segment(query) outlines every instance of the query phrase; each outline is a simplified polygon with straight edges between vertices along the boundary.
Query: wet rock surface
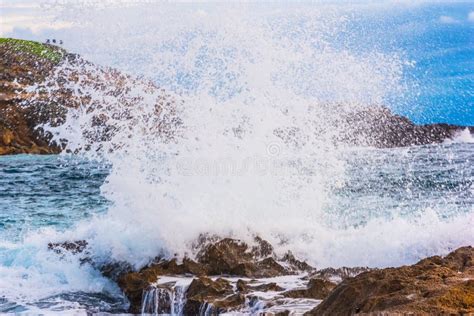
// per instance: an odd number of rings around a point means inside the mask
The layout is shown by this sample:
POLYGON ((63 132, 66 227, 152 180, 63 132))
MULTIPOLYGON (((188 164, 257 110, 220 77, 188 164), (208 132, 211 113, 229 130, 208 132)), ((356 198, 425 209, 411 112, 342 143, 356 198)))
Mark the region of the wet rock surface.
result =
POLYGON ((209 314, 237 311, 255 312, 272 308, 277 309, 278 313, 285 311, 285 304, 296 304, 304 300, 304 312, 317 304, 325 292, 327 286, 332 287, 332 283, 326 280, 315 280, 311 275, 317 271, 305 262, 297 260, 290 252, 279 258, 269 243, 256 237, 251 245, 235 239, 202 238, 196 246, 196 254, 193 259, 185 257, 181 260, 157 258, 147 266, 137 271, 133 271, 132 267, 125 262, 116 262, 105 264, 97 264, 91 258, 87 241, 76 241, 60 243, 49 243, 48 248, 61 256, 69 254, 78 256, 81 263, 92 265, 118 284, 130 302, 129 313, 165 313, 190 315, 209 314))
POLYGON ((274 254, 272 246, 267 242, 257 238, 254 245, 250 246, 245 243, 234 239, 227 238, 212 242, 205 243, 197 253, 195 260, 184 258, 180 264, 176 259, 166 260, 158 260, 137 272, 126 273, 119 277, 118 283, 131 302, 130 312, 138 312, 142 306, 142 292, 154 284, 163 276, 181 276, 186 275, 195 277, 186 292, 186 298, 187 302, 184 309, 190 313, 198 312, 207 303, 207 309, 213 309, 214 312, 232 309, 244 306, 245 298, 242 294, 252 292, 282 291, 286 290, 274 283, 249 285, 248 281, 239 280, 233 287, 226 278, 238 276, 239 278, 258 279, 289 275, 314 271, 314 268, 303 262, 295 259, 289 260, 287 256, 279 258, 274 254), (208 277, 218 278, 213 281, 208 277))
POLYGON ((212 310, 216 313, 240 307, 244 304, 245 300, 244 296, 238 293, 234 293, 233 287, 229 281, 223 278, 217 278, 215 281, 207 277, 200 277, 193 280, 187 289, 185 294, 186 298, 186 302, 184 305, 184 311, 186 314, 193 315, 200 314, 202 308, 212 310))
POLYGON ((318 270, 288 254, 280 258, 276 256, 270 244, 258 238, 251 246, 239 240, 227 238, 221 239, 214 238, 203 241, 194 259, 185 258, 179 262, 175 259, 157 259, 139 271, 133 271, 132 267, 124 262, 96 265, 89 257, 88 242, 80 241, 48 244, 48 248, 62 256, 68 253, 80 256, 81 263, 94 265, 106 276, 117 282, 130 302, 129 313, 160 313, 192 315, 215 315, 226 312, 261 313, 272 315, 287 315, 291 312, 304 313, 311 315, 433 315, 466 315, 474 312, 474 249, 470 247, 459 248, 445 257, 436 256, 424 259, 414 265, 395 268, 373 269, 358 267, 329 268, 318 270), (270 268, 261 262, 271 262, 270 268))
POLYGON ((445 257, 434 256, 423 260, 414 265, 368 271, 352 278, 348 278, 338 285, 321 304, 311 311, 307 315, 351 315, 355 314, 366 315, 403 315, 407 314, 414 315, 466 315, 474 312, 474 249, 470 247, 463 247, 454 251, 445 257))
MULTIPOLYGON (((250 247, 246 244, 237 240, 227 238, 206 246, 197 254, 197 261, 201 264, 207 275, 236 275, 256 278, 269 277, 273 276, 291 274, 293 270, 300 270, 296 265, 288 262, 288 267, 285 267, 276 261, 272 246, 267 242, 260 239, 256 239, 257 245, 250 247)), ((305 268, 313 269, 309 265, 305 268)))
POLYGON ((309 280, 307 288, 303 289, 298 289, 285 292, 284 295, 285 297, 296 298, 310 298, 314 299, 321 300, 327 297, 332 290, 336 287, 335 283, 326 280, 314 278, 309 280))

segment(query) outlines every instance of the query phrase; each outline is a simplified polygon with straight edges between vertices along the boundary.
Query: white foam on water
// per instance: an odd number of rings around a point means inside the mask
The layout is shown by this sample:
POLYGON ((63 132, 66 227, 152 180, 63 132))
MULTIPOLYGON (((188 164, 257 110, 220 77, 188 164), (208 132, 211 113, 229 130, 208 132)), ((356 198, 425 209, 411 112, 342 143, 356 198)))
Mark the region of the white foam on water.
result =
MULTIPOLYGON (((66 309, 82 310, 80 304, 54 297, 58 295, 73 292, 106 293, 119 294, 119 290, 115 284, 103 276, 89 265, 81 265, 75 256, 65 253, 60 260, 58 254, 46 248, 48 243, 57 239, 62 241, 63 235, 51 230, 45 230, 32 234, 20 243, 14 246, 1 244, 0 289, 2 297, 19 305, 27 306, 29 312, 33 314, 41 309, 35 304, 43 302, 43 305, 51 305, 51 310, 47 313, 55 314, 55 311, 66 309)), ((41 314, 45 313, 44 309, 41 314)))
MULTIPOLYGON (((102 188, 103 194, 114 203, 107 215, 87 223, 79 228, 84 237, 90 239, 97 255, 130 261, 139 266, 162 251, 181 254, 189 251, 189 244, 203 233, 249 239, 255 233, 277 244, 285 241, 285 248, 322 225, 326 203, 330 197, 329 184, 344 179, 344 162, 339 157, 337 142, 338 134, 343 125, 339 120, 341 112, 361 106, 381 104, 387 96, 403 90, 401 79, 404 63, 396 54, 384 54, 377 51, 355 52, 340 46, 332 38, 348 30, 346 24, 350 17, 344 8, 329 6, 308 10, 300 8, 252 11, 252 6, 218 9, 206 8, 204 16, 192 6, 179 11, 181 23, 177 23, 176 8, 150 6, 155 15, 153 22, 147 21, 131 26, 135 31, 139 27, 144 40, 138 40, 137 45, 146 44, 155 79, 169 91, 177 91, 181 96, 168 96, 175 99, 175 115, 184 122, 175 133, 180 135, 172 142, 165 142, 154 129, 155 98, 134 82, 129 95, 147 95, 135 104, 125 120, 122 99, 90 91, 92 99, 107 105, 93 110, 71 110, 66 123, 54 132, 69 140, 68 149, 79 152, 89 145, 91 150, 82 152, 88 157, 105 159, 112 164, 111 173, 102 188), (91 144, 90 135, 98 132, 92 117, 104 115, 120 117, 112 121, 117 130, 109 141, 91 144)), ((108 14, 107 21, 123 18, 108 14)))
MULTIPOLYGON (((226 315, 230 314, 241 315, 290 310, 295 314, 300 314, 309 311, 322 301, 321 300, 309 299, 293 299, 284 297, 283 293, 287 291, 299 289, 306 289, 309 281, 306 274, 290 275, 266 278, 226 277, 228 276, 211 277, 212 281, 222 278, 230 282, 236 292, 237 287, 236 283, 240 280, 247 282, 250 287, 249 292, 245 294, 247 303, 242 309, 223 314, 226 315), (276 291, 260 291, 250 288, 262 285, 269 284, 274 283, 283 289, 276 291)), ((159 305, 169 299, 172 305, 179 306, 182 308, 173 308, 180 312, 170 314, 175 315, 181 315, 185 297, 178 297, 175 293, 184 293, 178 291, 185 291, 194 279, 194 277, 172 276, 160 277, 144 295, 144 304, 142 304, 142 312, 154 310, 159 312, 159 305)), ((212 304, 208 304, 201 307, 204 309, 212 309, 212 304)))
POLYGON ((474 143, 474 137, 473 135, 467 127, 460 132, 456 134, 453 138, 453 139, 447 140, 444 142, 449 144, 452 143, 474 143))
MULTIPOLYGON (((103 102, 104 106, 87 110, 71 110, 65 125, 53 131, 69 139, 68 149, 79 152, 88 157, 104 159, 112 164, 111 172, 102 188, 103 195, 113 202, 107 214, 79 226, 76 237, 89 239, 95 256, 129 261, 139 267, 159 253, 182 255, 191 252, 190 245, 202 233, 250 240, 256 233, 276 246, 278 251, 292 250, 312 263, 321 266, 361 265, 382 266, 412 262, 421 255, 446 251, 455 246, 472 243, 467 224, 472 222, 472 215, 451 221, 437 220, 430 215, 414 218, 375 219, 358 228, 336 229, 326 222, 326 210, 333 186, 344 182, 347 176, 338 141, 339 132, 345 128, 341 113, 360 107, 383 104, 391 95, 403 93, 407 87, 403 80, 403 68, 410 64, 401 54, 349 49, 336 38, 341 34, 350 33, 346 23, 352 18, 352 6, 287 7, 265 10, 260 7, 245 6, 210 8, 155 6, 133 6, 128 14, 133 23, 125 25, 141 37, 118 36, 116 45, 125 46, 120 53, 130 61, 119 65, 141 68, 142 63, 132 58, 137 54, 148 60, 147 69, 153 71, 155 80, 171 93, 163 97, 173 102, 172 111, 156 115, 155 100, 161 92, 148 92, 146 86, 134 81, 127 93, 115 97, 106 91, 89 91, 93 101, 103 102), (176 137, 169 142, 156 131, 156 122, 164 117, 177 117, 183 123, 174 129, 176 137), (94 125, 94 116, 107 115, 116 130, 108 141, 90 142, 103 132, 94 125), (142 96, 131 109, 123 105, 124 95, 126 100, 142 96), (153 18, 135 19, 144 10, 152 12, 153 18)), ((106 31, 98 21, 123 21, 124 12, 111 10, 106 13, 93 13, 91 32, 105 41, 123 29, 106 31)), ((345 42, 359 40, 346 36, 345 42)))

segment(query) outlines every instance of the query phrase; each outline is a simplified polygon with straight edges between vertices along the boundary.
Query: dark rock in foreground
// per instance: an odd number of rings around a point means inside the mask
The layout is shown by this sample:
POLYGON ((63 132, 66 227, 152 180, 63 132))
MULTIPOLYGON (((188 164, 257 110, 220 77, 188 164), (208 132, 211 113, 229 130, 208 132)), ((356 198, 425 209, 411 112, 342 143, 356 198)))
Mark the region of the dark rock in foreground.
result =
POLYGON ((427 258, 411 266, 404 266, 397 268, 389 268, 364 272, 353 278, 348 278, 338 285, 321 304, 311 311, 308 315, 409 315, 466 315, 474 312, 474 249, 470 247, 461 247, 444 258, 437 256, 427 258))
POLYGON ((86 241, 76 241, 60 243, 49 243, 48 248, 63 257, 68 254, 77 256, 82 264, 91 264, 100 270, 102 274, 116 282, 123 291, 130 303, 129 313, 139 313, 200 315, 213 315, 225 312, 242 312, 246 313, 265 312, 284 315, 290 312, 296 306, 301 305, 299 312, 303 313, 315 306, 337 285, 329 279, 345 277, 345 273, 350 274, 351 268, 322 272, 320 277, 317 270, 306 263, 297 259, 289 252, 281 257, 277 256, 268 242, 256 237, 252 245, 230 238, 224 239, 201 237, 196 246, 196 255, 194 259, 186 258, 179 262, 175 259, 167 259, 157 258, 147 266, 137 271, 133 271, 130 265, 124 262, 116 262, 103 265, 94 263, 90 256, 90 250, 86 241))
MULTIPOLYGON (((164 276, 190 276, 192 280, 185 294, 187 302, 184 308, 193 313, 204 304, 220 311, 225 311, 231 308, 241 308, 244 301, 242 294, 235 293, 229 281, 224 278, 231 276, 250 279, 258 279, 292 275, 311 272, 315 270, 304 262, 296 260, 292 255, 288 254, 282 258, 278 258, 273 252, 272 246, 264 240, 257 238, 255 246, 251 247, 244 243, 234 239, 225 238, 216 242, 212 242, 202 246, 196 257, 196 261, 186 258, 179 264, 176 259, 168 260, 159 260, 137 272, 126 273, 118 278, 118 283, 131 303, 130 312, 139 312, 143 304, 143 292, 152 289, 160 278, 164 276), (208 277, 222 277, 214 281, 208 277)), ((250 287, 246 289, 256 291, 263 290, 274 290, 278 287, 250 287)), ((282 288, 278 291, 282 292, 286 289, 282 288)))
POLYGON ((474 250, 471 246, 459 248, 443 258, 436 256, 424 259, 414 265, 382 269, 346 268, 316 270, 289 253, 282 257, 277 257, 269 243, 257 237, 252 247, 236 239, 200 239, 195 260, 186 257, 180 263, 175 259, 158 259, 138 271, 133 271, 128 263, 113 263, 97 266, 89 257, 87 241, 79 241, 49 244, 48 248, 62 256, 67 252, 79 256, 82 263, 95 265, 106 276, 117 282, 130 302, 129 312, 136 313, 199 315, 213 315, 236 312, 250 314, 287 315, 291 313, 317 315, 464 315, 474 312, 474 250))

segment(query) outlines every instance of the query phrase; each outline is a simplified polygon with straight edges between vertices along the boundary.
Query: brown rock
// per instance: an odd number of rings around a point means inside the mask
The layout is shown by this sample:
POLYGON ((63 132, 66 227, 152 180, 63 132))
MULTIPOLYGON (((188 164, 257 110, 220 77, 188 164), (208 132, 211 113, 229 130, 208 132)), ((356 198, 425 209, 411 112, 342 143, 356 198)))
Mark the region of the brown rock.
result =
POLYGON ((282 261, 286 262, 291 270, 293 270, 297 272, 303 272, 301 271, 308 272, 313 272, 315 269, 306 262, 305 261, 301 261, 295 258, 295 257, 291 251, 289 251, 283 256, 282 261))
POLYGON ((51 143, 52 135, 37 126, 44 124, 56 126, 64 123, 68 109, 82 107, 89 112, 102 109, 93 117, 91 122, 95 129, 83 135, 86 141, 85 149, 89 148, 91 143, 109 141, 117 130, 116 125, 110 122, 111 118, 132 118, 131 109, 148 97, 144 91, 153 92, 155 96, 155 115, 148 118, 154 127, 149 131, 167 140, 173 139, 177 131, 176 127, 181 125, 181 120, 173 114, 175 101, 173 97, 148 81, 133 78, 114 69, 98 66, 86 61, 77 55, 70 54, 55 46, 28 41, 0 38, 0 154, 19 154, 23 153, 40 154, 48 154, 59 153, 65 146, 68 140, 59 140, 59 143, 51 143), (94 100, 88 91, 94 91, 104 96, 115 98, 114 102, 121 105, 120 109, 111 110, 108 104, 103 104, 103 100, 94 100), (137 96, 131 92, 130 86, 139 86, 144 90, 143 96, 137 96), (161 114, 166 106, 166 115, 161 114), (71 85, 78 88, 73 91, 71 85))
POLYGON ((291 271, 291 272, 278 263, 274 258, 270 257, 257 262, 256 264, 254 269, 255 269, 252 273, 254 277, 271 277, 275 276, 293 274, 294 271, 291 271))
MULTIPOLYGON (((186 304, 184 308, 184 313, 191 315, 198 315, 204 305, 212 304, 212 305, 224 297, 233 295, 233 291, 232 287, 228 281, 220 278, 214 281, 206 277, 202 277, 193 280, 186 292, 186 304)), ((226 305, 222 301, 219 305, 213 308, 222 308, 226 305)), ((231 300, 235 302, 235 298, 231 300)))
POLYGON ((267 242, 259 241, 260 247, 256 246, 249 249, 248 245, 235 239, 226 238, 217 242, 206 245, 200 252, 197 257, 197 261, 207 267, 207 271, 209 275, 234 275, 250 277, 271 277, 281 275, 286 275, 292 273, 279 264, 273 257, 269 257, 259 260, 262 256, 272 254, 272 249, 267 242))
MULTIPOLYGON (((131 303, 129 311, 133 313, 140 313, 142 306, 142 300, 152 294, 160 300, 160 312, 169 313, 176 290, 173 283, 156 285, 156 281, 163 275, 199 275, 186 290, 180 288, 185 297, 184 314, 189 315, 204 313, 216 314, 241 310, 247 300, 251 306, 253 300, 260 300, 251 292, 270 291, 279 292, 275 300, 266 302, 269 306, 280 304, 278 297, 297 299, 325 299, 322 303, 307 314, 312 315, 390 315, 413 314, 427 315, 436 314, 460 314, 474 313, 474 249, 470 247, 462 247, 444 257, 436 256, 424 259, 413 265, 394 268, 369 270, 365 268, 347 268, 319 270, 310 275, 306 289, 292 290, 286 291, 275 283, 252 285, 257 280, 247 281, 239 279, 233 287, 228 280, 221 278, 214 280, 204 275, 216 268, 209 260, 214 258, 226 264, 225 271, 241 271, 252 275, 258 274, 255 269, 262 269, 264 274, 271 273, 292 272, 287 270, 280 270, 280 266, 273 257, 257 258, 253 249, 237 240, 226 239, 205 245, 201 254, 204 262, 194 261, 186 257, 180 265, 175 259, 165 260, 158 258, 148 266, 137 272, 132 272, 129 264, 119 262, 103 265, 100 269, 104 275, 116 281, 131 303), (328 280, 337 278, 343 280, 338 286, 328 280), (228 253, 230 260, 225 260, 228 253)), ((85 256, 83 262, 94 263, 88 260, 87 241, 68 242, 48 244, 48 248, 61 255, 68 253, 85 256)), ((153 299, 150 306, 146 303, 146 308, 153 310, 153 299)))
POLYGON ((237 293, 221 299, 216 300, 212 302, 212 306, 213 306, 215 311, 219 313, 222 312, 227 312, 240 309, 244 306, 245 302, 245 296, 239 293, 237 293))
MULTIPOLYGON (((26 91, 26 87, 43 81, 52 71, 57 64, 57 60, 37 55, 28 50, 28 44, 34 42, 11 40, 2 40, 0 44, 0 85, 1 89, 0 98, 0 155, 6 154, 29 153, 41 154, 48 153, 55 153, 59 152, 59 148, 49 144, 49 135, 44 135, 41 130, 36 130, 35 127, 44 122, 41 118, 34 115, 35 109, 39 107, 35 104, 28 104, 28 101, 32 100, 33 94, 26 91)), ((61 49, 46 45, 44 50, 48 50, 59 56, 65 53, 61 49)), ((43 45, 37 43, 34 45, 43 45)))
POLYGON ((220 296, 228 294, 232 294, 232 287, 228 281, 224 279, 220 278, 214 281, 207 277, 200 277, 193 280, 190 285, 186 293, 188 298, 188 299, 192 298, 203 301, 207 299, 211 299, 220 296))
POLYGON ((332 290, 336 287, 336 284, 332 282, 326 280, 318 279, 311 279, 308 284, 307 293, 307 298, 319 299, 323 299, 327 297, 332 290))
POLYGON ((189 273, 198 276, 203 276, 208 274, 208 272, 207 267, 188 258, 184 258, 183 261, 183 269, 185 273, 189 273))
POLYGON ((12 131, 8 129, 5 129, 3 132, 2 139, 3 145, 6 146, 10 145, 12 142, 14 138, 14 135, 12 131))
POLYGON ((350 315, 356 313, 366 314, 371 313, 389 313, 442 314, 461 314, 474 313, 474 268, 473 263, 474 251, 473 247, 462 247, 443 258, 438 256, 431 257, 423 260, 414 265, 376 270, 365 272, 353 278, 348 278, 336 287, 324 301, 308 314, 312 315, 350 315))
POLYGON ((327 268, 315 271, 311 274, 311 278, 322 279, 330 281, 332 280, 337 283, 346 279, 350 277, 354 277, 363 272, 370 271, 369 267, 342 267, 340 268, 327 268))
POLYGON ((255 239, 256 245, 252 246, 251 251, 251 252, 255 258, 263 257, 262 258, 268 257, 273 255, 273 246, 267 241, 263 239, 256 235, 255 239))
POLYGON ((141 306, 142 300, 142 294, 145 290, 149 288, 151 282, 156 281, 156 279, 153 280, 149 279, 145 279, 143 274, 140 274, 136 272, 132 272, 123 275, 119 278, 117 283, 127 297, 130 302, 129 312, 134 313, 140 313, 141 306))
POLYGON ((236 290, 239 292, 243 293, 247 293, 249 291, 249 287, 247 282, 241 279, 239 279, 236 283, 236 290))
MULTIPOLYGON (((234 293, 227 281, 220 279, 213 281, 205 276, 235 275, 245 277, 271 277, 296 273, 298 268, 286 269, 275 260, 271 245, 260 239, 256 239, 256 245, 250 247, 246 244, 238 240, 227 238, 219 241, 203 239, 203 245, 197 256, 197 262, 186 257, 180 265, 175 259, 167 260, 157 259, 148 266, 137 272, 129 273, 125 271, 123 276, 118 277, 118 283, 131 302, 130 312, 135 312, 139 311, 141 303, 138 287, 142 287, 142 292, 151 286, 160 276, 171 275, 184 275, 188 274, 200 277, 192 282, 186 293, 187 303, 185 308, 191 313, 198 312, 206 304, 206 308, 214 308, 214 311, 228 309, 242 300, 241 295, 251 290, 266 291, 284 291, 275 283, 251 286, 241 279, 237 283, 237 293, 234 293), (129 281, 133 284, 128 285, 129 281)), ((110 275, 117 275, 112 266, 110 275)))
POLYGON ((245 262, 250 262, 253 258, 252 254, 248 250, 248 246, 244 243, 237 240, 226 238, 214 243, 212 243, 204 247, 197 256, 197 261, 200 263, 208 266, 208 272, 210 275, 231 274, 247 276, 248 272, 246 270, 245 262))
POLYGON ((302 289, 290 290, 282 294, 286 297, 293 298, 308 298, 321 300, 326 298, 332 290, 336 287, 335 283, 326 280, 320 279, 313 279, 315 278, 309 280, 308 284, 306 289, 302 289))

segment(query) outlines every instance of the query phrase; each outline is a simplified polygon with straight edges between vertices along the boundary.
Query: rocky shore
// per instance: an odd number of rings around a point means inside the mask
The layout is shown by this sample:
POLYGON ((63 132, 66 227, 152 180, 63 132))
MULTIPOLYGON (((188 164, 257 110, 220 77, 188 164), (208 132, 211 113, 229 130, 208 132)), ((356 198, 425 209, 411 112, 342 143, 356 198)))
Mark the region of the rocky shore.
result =
POLYGON ((87 135, 81 135, 93 144, 108 141, 114 134, 116 120, 132 120, 130 113, 145 98, 153 98, 154 109, 149 118, 150 124, 154 124, 156 133, 172 139, 172 130, 166 128, 167 124, 179 125, 173 117, 167 122, 167 114, 173 111, 174 98, 149 80, 134 78, 111 68, 99 66, 85 60, 78 55, 69 53, 57 46, 22 40, 0 38, 0 155, 28 153, 26 154, 53 154, 61 152, 68 140, 62 139, 51 141, 53 136, 42 127, 46 125, 56 127, 64 124, 69 109, 81 110, 85 114, 94 113, 90 118, 93 123, 87 135), (138 95, 132 90, 139 86, 143 95, 138 95), (161 116, 164 107, 167 112, 161 116))
MULTIPOLYGON (((25 153, 36 154, 50 154, 60 152, 67 139, 50 143, 51 135, 41 128, 42 123, 54 126, 63 124, 68 108, 84 107, 87 111, 100 105, 91 96, 90 90, 97 90, 105 96, 112 96, 125 107, 132 108, 141 100, 130 91, 132 86, 138 83, 145 86, 150 90, 161 90, 151 82, 141 79, 132 78, 116 70, 97 66, 56 46, 28 41, 1 38, 0 45, 0 155, 25 153)), ((444 124, 416 125, 407 118, 393 114, 390 110, 382 107, 371 107, 341 117, 342 132, 339 141, 360 146, 370 146, 382 148, 439 143, 454 136, 467 128, 473 133, 473 127, 456 126, 444 124)), ((106 138, 115 127, 107 125, 107 113, 96 118, 97 124, 103 127, 96 139, 106 138)), ((169 103, 170 96, 165 93, 155 101, 160 107, 169 103)), ((162 122, 156 122, 158 127, 162 122)))
POLYGON ((91 264, 117 283, 130 303, 128 313, 139 313, 186 315, 215 315, 223 313, 258 313, 268 315, 288 315, 292 313, 312 315, 467 315, 474 312, 474 249, 470 246, 457 249, 445 257, 435 256, 424 259, 414 265, 382 269, 357 268, 317 269, 297 259, 289 252, 280 257, 275 254, 272 245, 257 237, 252 245, 231 238, 219 239, 201 239, 196 256, 192 258, 186 257, 181 260, 158 257, 140 270, 135 271, 125 262, 115 262, 104 265, 97 265, 89 258, 88 245, 85 241, 50 244, 49 248, 60 254, 70 252, 80 256, 83 264, 91 264))
POLYGON ((43 154, 58 153, 61 149, 56 145, 49 143, 50 138, 35 127, 49 121, 53 121, 65 115, 55 104, 52 100, 34 101, 34 93, 28 89, 38 83, 43 82, 46 78, 67 55, 65 51, 55 46, 11 39, 0 39, 0 148, 0 155, 24 153, 43 154))
POLYGON ((348 278, 344 280, 314 309, 310 311, 307 315, 350 315, 354 314, 365 315, 413 315, 469 315, 474 313, 474 249, 470 246, 457 249, 445 257, 435 256, 424 259, 413 265, 393 268, 371 270, 360 274, 353 278, 348 278))

